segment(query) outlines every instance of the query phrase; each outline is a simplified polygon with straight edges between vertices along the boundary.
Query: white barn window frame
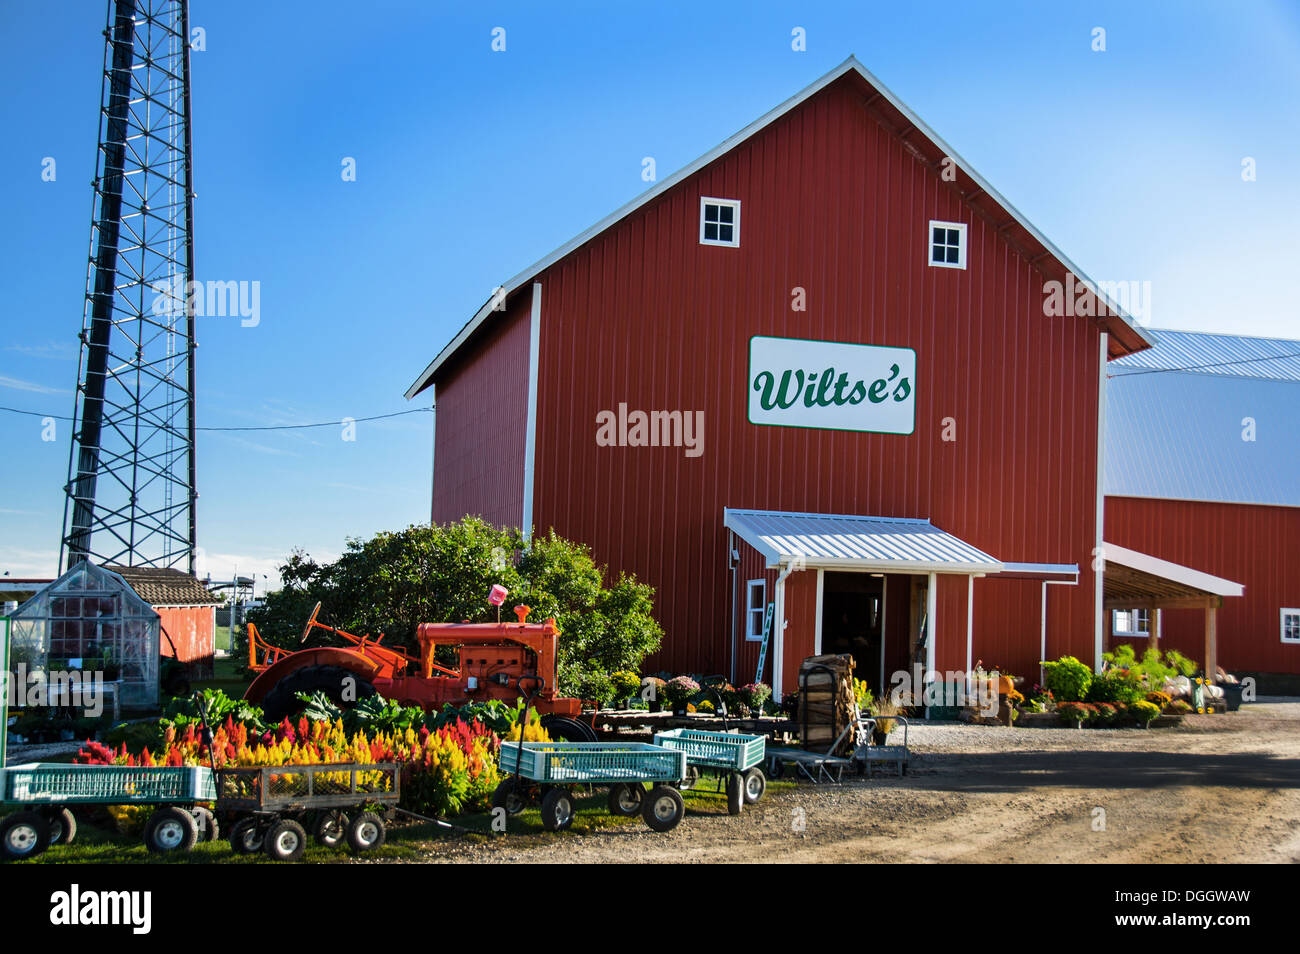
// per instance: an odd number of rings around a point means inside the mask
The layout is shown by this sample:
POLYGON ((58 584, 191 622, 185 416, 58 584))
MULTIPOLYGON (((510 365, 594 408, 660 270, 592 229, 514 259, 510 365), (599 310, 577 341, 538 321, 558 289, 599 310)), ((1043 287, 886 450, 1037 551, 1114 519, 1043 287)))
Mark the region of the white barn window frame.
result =
POLYGON ((1300 645, 1300 608, 1281 608, 1279 616, 1279 633, 1281 642, 1287 644, 1300 645))
POLYGON ((747 580, 746 589, 745 635, 746 641, 758 642, 762 640, 764 619, 766 607, 766 586, 767 582, 765 578, 747 580))
POLYGON ((704 245, 739 248, 740 244, 741 212, 741 200, 702 196, 700 200, 700 222, 699 243, 704 245))
POLYGON ((936 220, 930 220, 927 231, 926 254, 928 264, 932 267, 950 268, 966 270, 968 257, 967 227, 965 223, 936 220), (941 253, 937 260, 936 253, 941 253))
POLYGON ((1150 611, 1145 609, 1137 609, 1123 610, 1117 609, 1112 611, 1112 634, 1117 637, 1146 638, 1150 637, 1150 611))

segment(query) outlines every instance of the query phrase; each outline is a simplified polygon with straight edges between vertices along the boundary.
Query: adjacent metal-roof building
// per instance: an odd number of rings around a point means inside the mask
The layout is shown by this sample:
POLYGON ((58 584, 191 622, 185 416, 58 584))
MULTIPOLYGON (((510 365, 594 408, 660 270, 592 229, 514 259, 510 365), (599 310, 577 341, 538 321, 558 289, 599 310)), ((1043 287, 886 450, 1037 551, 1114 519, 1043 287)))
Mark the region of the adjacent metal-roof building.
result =
MULTIPOLYGON (((1300 632, 1300 341, 1167 330, 1148 330, 1155 347, 1111 362, 1107 390, 1105 473, 1107 538, 1120 544, 1244 584, 1244 598, 1224 601, 1220 614, 1219 663, 1228 670, 1259 675, 1278 690, 1300 691, 1300 680, 1278 682, 1279 675, 1300 676, 1300 640, 1287 635, 1300 632)), ((1197 612, 1165 610, 1162 641, 1199 659, 1201 621, 1197 612)))

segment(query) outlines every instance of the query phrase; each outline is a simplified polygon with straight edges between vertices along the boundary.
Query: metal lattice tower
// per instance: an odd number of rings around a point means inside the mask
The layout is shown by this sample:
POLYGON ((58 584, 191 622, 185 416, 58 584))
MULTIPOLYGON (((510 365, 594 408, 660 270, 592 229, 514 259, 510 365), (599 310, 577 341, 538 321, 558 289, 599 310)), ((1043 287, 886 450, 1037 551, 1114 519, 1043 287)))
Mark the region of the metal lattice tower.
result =
POLYGON ((86 558, 105 563, 195 569, 196 525, 195 405, 191 130, 188 0, 109 0, 88 275, 65 506, 60 571, 86 558))

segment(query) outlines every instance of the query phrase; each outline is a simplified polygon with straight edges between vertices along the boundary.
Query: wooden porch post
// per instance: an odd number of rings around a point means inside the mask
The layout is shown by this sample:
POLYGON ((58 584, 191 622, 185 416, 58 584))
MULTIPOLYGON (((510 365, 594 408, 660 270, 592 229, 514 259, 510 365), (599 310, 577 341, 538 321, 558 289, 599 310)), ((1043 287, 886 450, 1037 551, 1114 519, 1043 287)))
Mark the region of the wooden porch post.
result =
POLYGON ((1205 655, 1204 670, 1207 679, 1213 684, 1217 670, 1217 634, 1216 630, 1217 616, 1217 608, 1213 605, 1206 607, 1205 628, 1205 655))
POLYGON ((1149 646, 1157 651, 1160 649, 1160 640, 1162 633, 1162 610, 1158 607, 1152 610, 1152 614, 1149 646))

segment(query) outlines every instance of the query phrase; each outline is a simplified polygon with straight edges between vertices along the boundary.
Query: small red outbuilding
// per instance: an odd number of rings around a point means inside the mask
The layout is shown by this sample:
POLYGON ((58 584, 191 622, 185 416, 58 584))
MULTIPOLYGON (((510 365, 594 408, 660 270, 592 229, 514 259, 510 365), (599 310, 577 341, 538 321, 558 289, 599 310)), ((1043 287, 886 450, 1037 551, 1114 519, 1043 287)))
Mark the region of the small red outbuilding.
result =
POLYGON ((215 633, 215 607, 223 601, 209 592, 203 584, 194 577, 178 569, 146 567, 107 566, 109 570, 121 576, 132 589, 159 614, 162 630, 160 653, 165 656, 171 655, 174 646, 176 658, 187 666, 191 679, 211 678, 214 673, 215 633))

